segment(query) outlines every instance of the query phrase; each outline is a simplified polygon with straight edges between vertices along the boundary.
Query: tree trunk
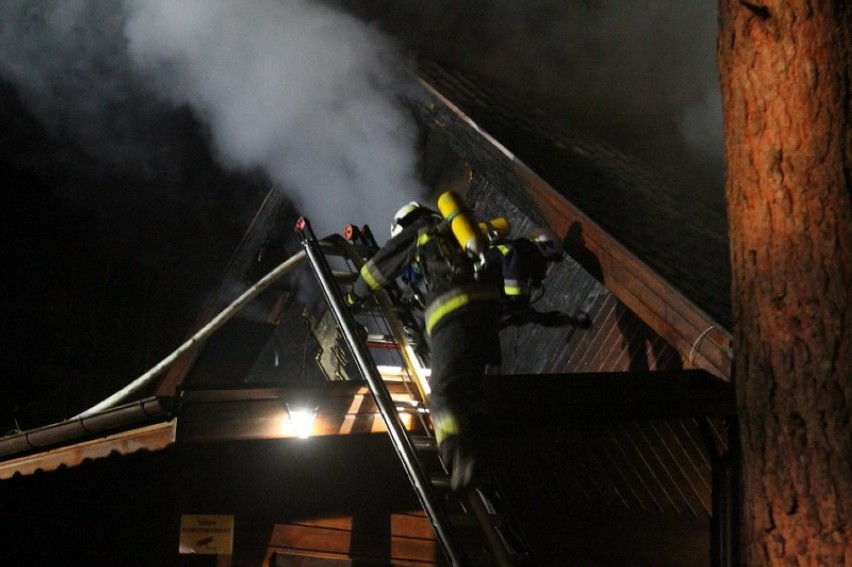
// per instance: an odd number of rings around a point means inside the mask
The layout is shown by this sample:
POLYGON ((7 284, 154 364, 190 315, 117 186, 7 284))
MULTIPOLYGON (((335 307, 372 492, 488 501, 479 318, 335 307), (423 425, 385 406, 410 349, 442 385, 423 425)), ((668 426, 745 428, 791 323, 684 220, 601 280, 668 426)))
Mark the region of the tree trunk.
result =
POLYGON ((852 555, 852 432, 849 425, 852 402, 852 167, 852 97, 852 3, 847 0, 720 0, 719 64, 725 125, 727 170, 726 193, 729 214, 737 396, 743 458, 742 558, 746 565, 848 565, 852 555))

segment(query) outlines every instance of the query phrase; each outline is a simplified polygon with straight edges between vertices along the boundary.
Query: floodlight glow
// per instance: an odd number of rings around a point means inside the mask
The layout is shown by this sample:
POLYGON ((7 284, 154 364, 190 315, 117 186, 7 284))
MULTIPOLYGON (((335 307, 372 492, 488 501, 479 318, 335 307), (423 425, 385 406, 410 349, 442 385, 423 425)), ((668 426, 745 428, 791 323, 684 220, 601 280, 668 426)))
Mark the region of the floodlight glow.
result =
POLYGON ((293 407, 287 405, 288 414, 294 431, 297 437, 301 439, 305 439, 309 438, 313 430, 314 423, 317 413, 317 408, 293 407))

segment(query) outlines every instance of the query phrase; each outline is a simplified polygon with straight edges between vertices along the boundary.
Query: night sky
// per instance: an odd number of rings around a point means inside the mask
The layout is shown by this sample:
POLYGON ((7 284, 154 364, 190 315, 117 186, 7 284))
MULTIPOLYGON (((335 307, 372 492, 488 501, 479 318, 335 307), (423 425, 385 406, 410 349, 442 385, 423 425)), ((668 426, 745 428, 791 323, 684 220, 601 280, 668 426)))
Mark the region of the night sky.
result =
POLYGON ((201 306, 214 289, 263 197, 274 183, 326 233, 363 207, 364 222, 383 225, 397 205, 419 195, 414 129, 399 102, 408 90, 399 45, 480 75, 537 104, 564 114, 575 126, 644 160, 657 170, 713 206, 722 206, 720 113, 715 67, 715 5, 701 0, 646 0, 628 3, 604 0, 544 1, 532 7, 518 0, 400 5, 373 0, 285 3, 262 0, 241 8, 222 0, 138 0, 9 1, 0 5, 0 171, 3 219, 3 339, 0 343, 0 426, 4 432, 52 423, 73 416, 136 378, 181 344, 201 306), (370 25, 327 7, 343 4, 370 25), (398 38, 377 34, 381 27, 398 38))
POLYGON ((112 166, 83 151, 67 140, 55 141, 21 106, 12 89, 3 85, 0 140, 4 219, 2 256, 3 298, 2 389, 0 393, 0 423, 5 429, 24 428, 68 418, 143 373, 182 343, 194 318, 217 283, 270 182, 261 175, 230 175, 215 164, 191 114, 175 115, 173 146, 167 164, 160 168, 150 167, 143 171, 112 166))

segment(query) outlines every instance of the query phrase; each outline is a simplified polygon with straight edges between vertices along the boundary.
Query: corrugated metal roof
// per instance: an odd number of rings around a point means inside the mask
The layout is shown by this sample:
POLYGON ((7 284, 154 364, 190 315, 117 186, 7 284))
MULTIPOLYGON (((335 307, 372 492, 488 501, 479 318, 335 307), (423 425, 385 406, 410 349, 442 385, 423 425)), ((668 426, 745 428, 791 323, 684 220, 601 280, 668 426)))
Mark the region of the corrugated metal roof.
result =
POLYGON ((29 475, 39 471, 46 472, 63 467, 74 467, 86 461, 117 455, 127 455, 141 450, 152 451, 160 450, 174 443, 176 420, 172 420, 139 427, 84 441, 64 445, 15 458, 0 461, 0 480, 10 478, 17 475, 29 475))

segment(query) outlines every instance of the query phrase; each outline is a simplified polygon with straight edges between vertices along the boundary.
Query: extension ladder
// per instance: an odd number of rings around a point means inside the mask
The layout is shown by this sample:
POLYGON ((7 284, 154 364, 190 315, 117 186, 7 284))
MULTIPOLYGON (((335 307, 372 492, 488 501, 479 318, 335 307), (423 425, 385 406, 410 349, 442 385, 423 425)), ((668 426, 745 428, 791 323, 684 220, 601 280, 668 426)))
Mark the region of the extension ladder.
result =
POLYGON ((371 310, 366 305, 356 316, 345 304, 342 286, 351 285, 364 261, 379 249, 367 227, 348 226, 344 234, 317 240, 306 218, 299 218, 296 230, 329 308, 362 376, 370 389, 398 456, 427 515, 449 564, 455 566, 495 566, 505 567, 533 565, 534 561, 518 528, 512 523, 510 511, 494 479, 487 479, 464 493, 453 491, 445 468, 440 461, 427 407, 428 385, 425 375, 428 371, 422 362, 428 357, 419 327, 410 310, 400 300, 401 291, 393 286, 375 294, 376 306, 371 310), (412 402, 401 408, 392 397, 386 383, 387 379, 403 379, 409 386, 412 402), (389 350, 402 357, 402 365, 392 378, 380 370, 373 355, 386 356, 389 350), (380 320, 384 332, 371 334, 360 320, 366 317, 380 320), (328 258, 343 262, 350 269, 334 271, 328 258))

